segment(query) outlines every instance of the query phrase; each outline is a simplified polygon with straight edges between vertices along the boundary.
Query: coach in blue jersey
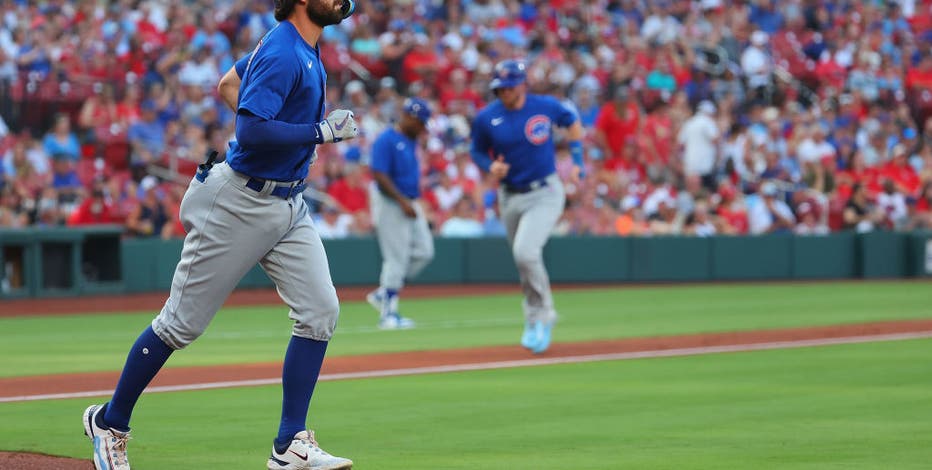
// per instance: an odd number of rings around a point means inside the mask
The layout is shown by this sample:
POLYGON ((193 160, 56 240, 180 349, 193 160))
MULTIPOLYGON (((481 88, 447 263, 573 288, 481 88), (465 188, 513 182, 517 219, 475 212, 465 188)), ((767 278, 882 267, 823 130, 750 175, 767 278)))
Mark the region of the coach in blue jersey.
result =
POLYGON ((499 180, 499 208, 519 274, 525 298, 523 304, 526 323, 520 344, 536 353, 543 353, 550 345, 552 326, 557 316, 552 297, 548 275, 543 260, 543 248, 564 207, 565 195, 562 183, 556 173, 555 152, 552 130, 554 125, 568 128, 569 148, 575 164, 571 178, 576 182, 583 172, 582 126, 576 112, 553 97, 528 94, 525 83, 526 75, 525 64, 515 60, 505 60, 496 65, 490 87, 498 98, 477 114, 472 126, 472 157, 479 167, 499 180))
POLYGON ((375 182, 371 195, 374 222, 383 260, 380 278, 380 287, 368 295, 367 299, 380 313, 379 327, 383 329, 411 328, 415 325, 413 321, 400 315, 398 308, 398 295, 404 284, 405 279, 415 276, 433 259, 434 251, 432 235, 422 208, 418 201, 420 194, 420 166, 416 153, 418 136, 423 133, 431 113, 427 102, 418 98, 408 98, 403 105, 403 113, 395 126, 382 133, 372 145, 371 169, 375 182))
POLYGON ((99 470, 128 470, 127 446, 130 416, 140 395, 174 350, 184 348, 199 337, 242 277, 258 262, 273 281, 288 307, 293 326, 282 369, 283 400, 279 428, 266 466, 270 469, 350 468, 353 462, 321 450, 306 423, 309 406, 327 347, 337 322, 339 304, 321 239, 314 227, 301 194, 316 145, 354 138, 358 132, 352 111, 336 110, 324 117, 326 76, 317 45, 324 27, 338 23, 354 12, 353 0, 275 0, 275 17, 280 23, 265 35, 250 56, 225 75, 217 89, 226 102, 236 109, 235 140, 231 142, 226 161, 214 165, 214 154, 198 170, 183 198, 179 215, 187 233, 172 283, 170 295, 160 313, 131 348, 112 399, 106 404, 89 406, 83 416, 84 427, 93 444, 95 467, 99 470))

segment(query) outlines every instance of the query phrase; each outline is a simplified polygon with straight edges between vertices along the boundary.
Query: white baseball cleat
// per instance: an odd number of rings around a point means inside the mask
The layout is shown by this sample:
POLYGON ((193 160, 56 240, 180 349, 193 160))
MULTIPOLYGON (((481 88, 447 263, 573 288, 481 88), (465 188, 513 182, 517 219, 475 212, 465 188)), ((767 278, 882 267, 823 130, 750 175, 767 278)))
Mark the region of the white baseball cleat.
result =
POLYGON ((96 420, 98 413, 103 409, 103 405, 92 405, 85 410, 83 417, 83 422, 85 433, 93 443, 94 451, 93 462, 97 470, 130 470, 126 448, 127 441, 131 438, 129 432, 124 433, 111 429, 105 429, 98 426, 96 420))
POLYGON ((366 299, 369 304, 377 311, 381 313, 383 307, 384 297, 381 289, 377 288, 366 295, 366 299))
POLYGON ((414 320, 402 316, 396 312, 383 316, 380 320, 378 325, 379 329, 387 330, 388 329, 408 329, 416 327, 414 320))
POLYGON ((301 431, 295 435, 289 447, 281 454, 275 451, 274 444, 267 466, 268 470, 334 470, 351 469, 353 464, 351 460, 345 458, 334 456, 321 449, 315 439, 313 431, 301 431))

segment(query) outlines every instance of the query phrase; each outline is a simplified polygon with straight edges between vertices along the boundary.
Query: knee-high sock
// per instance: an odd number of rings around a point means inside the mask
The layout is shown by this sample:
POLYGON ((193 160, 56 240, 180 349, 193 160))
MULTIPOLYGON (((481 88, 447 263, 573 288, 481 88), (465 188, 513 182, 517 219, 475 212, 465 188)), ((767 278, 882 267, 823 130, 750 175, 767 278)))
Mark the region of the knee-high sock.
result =
POLYGON ((154 332, 150 326, 140 335, 130 350, 120 378, 111 401, 107 404, 103 420, 105 424, 119 431, 128 431, 130 418, 134 407, 139 397, 170 356, 174 350, 163 342, 154 332))
POLYGON ((327 347, 329 342, 292 336, 285 355, 282 378, 283 392, 282 412, 278 437, 275 440, 276 447, 280 450, 287 448, 296 433, 306 429, 306 423, 309 405, 320 371, 327 347))

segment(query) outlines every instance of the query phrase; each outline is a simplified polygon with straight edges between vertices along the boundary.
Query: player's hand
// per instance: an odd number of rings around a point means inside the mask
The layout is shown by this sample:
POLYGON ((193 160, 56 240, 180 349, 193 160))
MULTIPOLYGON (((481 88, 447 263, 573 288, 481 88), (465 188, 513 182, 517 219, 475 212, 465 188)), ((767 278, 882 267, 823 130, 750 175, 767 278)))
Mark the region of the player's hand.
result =
POLYGON ((504 161, 504 157, 501 155, 499 155, 496 160, 491 163, 489 172, 498 179, 504 178, 507 174, 510 168, 510 165, 504 161))
POLYGON ((411 218, 417 218, 417 213, 413 206, 413 205, 410 201, 406 199, 402 199, 400 206, 406 217, 411 218))
POLYGON ((579 166, 573 165, 568 178, 570 183, 574 184, 578 184, 584 176, 583 170, 579 166))
POLYGON ((342 109, 338 109, 331 112, 324 121, 318 123, 322 143, 337 142, 354 138, 358 136, 358 127, 352 111, 342 109))

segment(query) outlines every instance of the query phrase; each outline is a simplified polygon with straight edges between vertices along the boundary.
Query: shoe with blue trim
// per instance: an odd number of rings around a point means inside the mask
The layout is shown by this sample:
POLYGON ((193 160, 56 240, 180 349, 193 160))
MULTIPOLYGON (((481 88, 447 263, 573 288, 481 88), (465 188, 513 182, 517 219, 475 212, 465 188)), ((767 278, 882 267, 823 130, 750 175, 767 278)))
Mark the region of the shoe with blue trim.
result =
POLYGON ((386 315, 381 318, 378 325, 379 329, 387 330, 396 329, 410 329, 416 326, 414 320, 401 316, 397 311, 386 315))
POLYGON ((290 445, 283 453, 279 454, 273 445, 272 451, 266 467, 270 470, 336 470, 351 469, 353 464, 351 460, 345 458, 334 456, 321 449, 315 439, 313 431, 306 430, 300 432, 295 435, 290 445))
POLYGON ((130 470, 126 448, 127 441, 131 438, 129 432, 121 432, 108 428, 104 429, 97 424, 97 415, 104 409, 102 405, 92 405, 85 410, 83 417, 83 422, 85 433, 90 439, 94 448, 94 465, 97 470, 130 470))
POLYGON ((547 322, 539 321, 535 323, 535 330, 537 334, 537 341, 532 350, 533 353, 540 354, 544 352, 548 349, 551 342, 552 322, 547 322))
POLYGON ((521 338, 521 344, 523 347, 533 351, 538 341, 538 336, 535 323, 528 321, 525 325, 524 331, 521 338))

